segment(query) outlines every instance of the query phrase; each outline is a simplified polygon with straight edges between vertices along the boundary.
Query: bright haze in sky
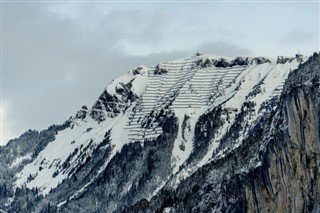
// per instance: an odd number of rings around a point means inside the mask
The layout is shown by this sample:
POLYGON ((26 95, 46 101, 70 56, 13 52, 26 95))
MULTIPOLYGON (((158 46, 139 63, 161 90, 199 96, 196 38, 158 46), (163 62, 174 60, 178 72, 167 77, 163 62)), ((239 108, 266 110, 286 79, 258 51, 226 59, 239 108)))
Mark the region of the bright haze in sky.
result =
POLYGON ((218 2, 100 2, 53 2, 3 1, 1 5, 2 72, 1 87, 1 144, 5 144, 9 139, 17 137, 28 129, 42 130, 53 124, 60 124, 66 120, 84 105, 91 106, 105 87, 115 78, 124 74, 129 70, 141 64, 154 65, 162 61, 193 55, 196 51, 224 56, 263 56, 275 58, 277 55, 294 56, 298 50, 305 56, 319 50, 319 1, 284 2, 238 1, 218 2))

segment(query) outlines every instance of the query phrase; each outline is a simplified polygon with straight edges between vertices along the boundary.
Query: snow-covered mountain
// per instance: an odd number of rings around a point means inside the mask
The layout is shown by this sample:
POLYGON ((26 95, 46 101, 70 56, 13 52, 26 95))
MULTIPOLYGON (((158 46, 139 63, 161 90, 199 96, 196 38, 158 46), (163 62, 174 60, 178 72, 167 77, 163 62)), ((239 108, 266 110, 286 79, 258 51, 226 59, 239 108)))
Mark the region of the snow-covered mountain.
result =
POLYGON ((251 58, 246 57, 224 58, 199 53, 194 56, 162 63, 152 67, 140 66, 130 71, 107 86, 91 108, 84 106, 72 117, 62 125, 53 125, 49 129, 39 132, 30 130, 17 139, 11 140, 6 147, 0 148, 0 157, 5 160, 0 166, 0 211, 9 212, 246 212, 280 212, 285 209, 289 211, 306 212, 315 208, 320 202, 320 185, 317 174, 320 130, 318 120, 320 114, 319 99, 319 56, 316 52, 310 59, 300 55, 291 58, 279 57, 275 60, 261 57, 251 58), (294 173, 301 184, 290 184, 290 173, 294 173), (300 172, 303 162, 304 158, 306 162, 306 169, 300 172), (299 191, 302 186, 308 189, 299 191), (311 151, 307 149, 309 142, 311 151))

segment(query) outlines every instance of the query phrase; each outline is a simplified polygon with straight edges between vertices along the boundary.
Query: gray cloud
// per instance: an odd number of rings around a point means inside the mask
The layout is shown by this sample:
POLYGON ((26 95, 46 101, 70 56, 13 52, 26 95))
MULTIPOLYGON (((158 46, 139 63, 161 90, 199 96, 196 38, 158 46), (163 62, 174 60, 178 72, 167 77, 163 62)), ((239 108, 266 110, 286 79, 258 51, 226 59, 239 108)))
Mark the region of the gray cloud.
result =
MULTIPOLYGON (((12 137, 16 137, 21 133, 29 128, 43 129, 54 123, 61 123, 76 112, 83 104, 92 105, 104 87, 113 79, 122 75, 127 71, 141 64, 152 65, 172 59, 189 56, 197 51, 219 55, 231 56, 261 54, 263 41, 257 36, 252 36, 255 29, 250 29, 250 25, 243 25, 252 21, 246 17, 254 17, 249 14, 245 16, 226 15, 224 11, 230 11, 231 3, 225 4, 201 4, 183 4, 179 3, 157 4, 150 3, 146 4, 80 3, 23 3, 5 2, 2 9, 3 37, 3 44, 2 48, 3 56, 3 99, 5 103, 5 131, 12 137)), ((239 10, 239 4, 234 4, 234 14, 239 10)), ((296 39, 300 40, 308 36, 300 35, 296 39)), ((271 21, 268 26, 272 26, 272 18, 267 18, 271 21)), ((264 30, 261 25, 258 30, 264 30)), ((252 7, 259 7, 258 3, 252 7)))
POLYGON ((289 31, 289 32, 286 33, 280 41, 280 43, 299 44, 303 44, 312 43, 318 41, 319 43, 319 26, 317 31, 316 28, 314 33, 305 31, 302 29, 297 28, 289 31))
POLYGON ((113 79, 122 75, 127 71, 143 63, 149 65, 154 64, 161 60, 168 60, 180 56, 186 56, 179 52, 164 52, 142 56, 136 56, 128 55, 119 48, 121 41, 126 40, 137 43, 150 42, 161 39, 165 23, 160 13, 150 14, 146 12, 135 10, 113 11, 107 14, 100 14, 93 8, 89 14, 82 14, 80 20, 61 15, 57 16, 47 11, 46 5, 42 4, 22 5, 10 4, 4 6, 3 45, 3 93, 4 99, 10 106, 10 110, 6 110, 6 121, 5 128, 16 136, 29 128, 43 129, 53 123, 61 123, 76 112, 82 104, 91 105, 105 86, 113 79), (90 15, 90 19, 84 18, 90 15), (150 18, 145 20, 145 16, 150 18))
POLYGON ((233 42, 229 42, 219 41, 221 42, 216 42, 204 43, 202 44, 198 47, 201 52, 210 53, 214 53, 215 55, 228 56, 232 56, 236 57, 237 56, 251 56, 254 54, 253 53, 250 49, 242 47, 238 45, 231 43, 233 42))

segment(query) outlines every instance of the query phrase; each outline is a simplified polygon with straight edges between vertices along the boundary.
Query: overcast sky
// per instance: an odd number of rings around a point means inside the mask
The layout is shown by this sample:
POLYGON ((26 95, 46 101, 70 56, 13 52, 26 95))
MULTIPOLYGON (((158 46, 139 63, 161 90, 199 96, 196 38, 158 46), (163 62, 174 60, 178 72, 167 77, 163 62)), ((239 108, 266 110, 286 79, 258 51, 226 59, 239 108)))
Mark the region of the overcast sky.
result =
POLYGON ((278 55, 293 56, 299 48, 301 53, 308 55, 319 50, 319 1, 309 2, 211 2, 207 3, 187 2, 132 2, 102 2, 98 3, 84 2, 19 2, 7 1, 2 3, 2 60, 1 143, 5 143, 11 138, 15 138, 28 129, 42 130, 53 124, 61 124, 84 105, 91 106, 108 83, 140 64, 153 65, 166 60, 189 56, 198 51, 217 55, 234 56, 261 56, 274 57, 278 55))

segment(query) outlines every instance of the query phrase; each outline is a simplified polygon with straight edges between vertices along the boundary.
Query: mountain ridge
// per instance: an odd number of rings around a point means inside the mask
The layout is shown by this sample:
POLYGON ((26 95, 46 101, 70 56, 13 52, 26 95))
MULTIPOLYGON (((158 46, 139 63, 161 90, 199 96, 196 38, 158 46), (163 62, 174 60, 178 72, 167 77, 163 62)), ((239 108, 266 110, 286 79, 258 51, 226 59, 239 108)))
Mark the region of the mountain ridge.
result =
MULTIPOLYGON (((13 212, 25 205, 17 201, 25 199, 24 192, 34 200, 29 208, 34 212, 60 211, 65 212, 75 211, 85 212, 88 207, 83 206, 91 200, 96 200, 95 211, 100 212, 107 210, 111 212, 131 211, 136 212, 148 206, 155 211, 155 203, 164 201, 160 206, 161 211, 182 211, 190 208, 187 206, 162 206, 182 200, 165 191, 179 191, 186 181, 195 181, 199 171, 211 170, 216 167, 223 173, 230 173, 230 165, 223 169, 216 165, 231 164, 225 159, 234 159, 233 154, 247 146, 253 146, 247 157, 241 157, 242 161, 233 175, 248 173, 265 166, 264 160, 259 157, 259 148, 263 143, 254 143, 255 140, 263 141, 265 127, 271 127, 273 118, 279 116, 278 108, 282 103, 282 92, 294 87, 288 83, 284 88, 286 78, 297 75, 295 70, 303 69, 306 58, 299 54, 291 58, 279 57, 275 60, 264 58, 237 57, 232 59, 214 58, 209 55, 196 54, 192 57, 161 63, 153 67, 140 66, 114 81, 105 89, 91 108, 84 106, 62 126, 53 126, 53 135, 45 139, 38 139, 43 145, 36 150, 23 151, 19 162, 11 160, 10 168, 3 168, 13 181, 7 184, 10 192, 4 198, 6 204, 0 208, 13 212), (23 191, 22 195, 17 194, 17 190, 23 191)), ((301 81, 310 80, 309 84, 316 86, 318 74, 310 68, 309 73, 301 81)), ((211 173, 216 184, 229 180, 211 173)), ((316 60, 320 57, 316 53, 306 63, 316 60)), ((218 203, 224 199, 221 195, 214 199, 218 203)), ((227 207, 221 206, 215 211, 221 211, 227 207)), ((243 201, 240 205, 251 206, 243 201)))

